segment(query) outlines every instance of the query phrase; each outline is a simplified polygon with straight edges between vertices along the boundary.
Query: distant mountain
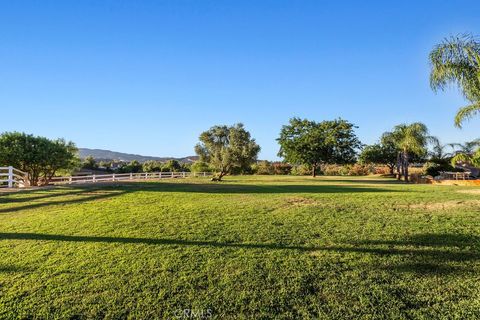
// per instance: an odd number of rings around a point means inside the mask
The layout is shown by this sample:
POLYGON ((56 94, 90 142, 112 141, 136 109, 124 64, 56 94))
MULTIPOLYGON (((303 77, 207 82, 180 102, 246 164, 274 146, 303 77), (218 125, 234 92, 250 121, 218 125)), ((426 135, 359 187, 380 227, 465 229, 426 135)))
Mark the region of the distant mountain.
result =
POLYGON ((160 161, 176 160, 182 163, 190 163, 195 161, 199 158, 196 156, 190 156, 182 158, 167 157, 163 157, 145 156, 141 155, 124 153, 107 150, 97 149, 79 148, 79 154, 80 158, 84 159, 88 156, 92 156, 95 160, 99 161, 103 161, 116 160, 129 162, 130 161, 136 160, 140 162, 143 162, 151 160, 160 161))

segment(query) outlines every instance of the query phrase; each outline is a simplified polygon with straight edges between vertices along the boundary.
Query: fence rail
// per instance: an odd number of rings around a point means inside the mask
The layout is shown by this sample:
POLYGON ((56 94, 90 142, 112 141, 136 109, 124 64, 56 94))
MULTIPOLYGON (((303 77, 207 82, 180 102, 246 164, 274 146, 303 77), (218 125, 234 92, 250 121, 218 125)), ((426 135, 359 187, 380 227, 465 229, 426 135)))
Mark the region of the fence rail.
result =
POLYGON ((14 188, 15 187, 24 187, 28 185, 27 173, 26 173, 11 166, 7 166, 9 167, 0 167, 0 187, 14 188))
MULTIPOLYGON (((102 174, 98 175, 94 174, 90 175, 65 176, 59 177, 54 177, 49 180, 49 185, 73 184, 84 183, 109 182, 133 180, 143 180, 160 179, 175 178, 198 177, 212 176, 212 173, 206 172, 150 172, 148 173, 122 173, 102 174)), ((28 174, 10 166, 8 167, 0 167, 0 187, 4 187, 11 188, 28 186, 28 174)))
POLYGON ((206 172, 201 172, 197 173, 193 172, 150 172, 148 173, 121 173, 105 174, 97 175, 95 174, 91 175, 75 176, 53 177, 49 182, 49 184, 57 185, 62 184, 88 183, 105 182, 110 182, 132 180, 143 180, 175 178, 198 177, 205 177, 213 174, 206 172))

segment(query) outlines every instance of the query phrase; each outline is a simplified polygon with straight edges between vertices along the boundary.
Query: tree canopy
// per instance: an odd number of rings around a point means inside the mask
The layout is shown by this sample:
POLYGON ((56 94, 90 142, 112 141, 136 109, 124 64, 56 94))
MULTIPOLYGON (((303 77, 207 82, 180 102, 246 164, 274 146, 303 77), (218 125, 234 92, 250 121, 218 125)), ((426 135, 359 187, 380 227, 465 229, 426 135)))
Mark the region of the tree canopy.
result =
POLYGON ((63 139, 50 140, 44 137, 40 137, 18 132, 7 132, 0 135, 0 165, 10 165, 28 173, 28 178, 31 185, 46 184, 55 174, 58 170, 71 170, 80 165, 80 161, 77 157, 77 148, 73 142, 67 142, 63 139))
POLYGON ((395 144, 391 143, 385 143, 381 142, 376 144, 365 146, 362 150, 359 156, 359 162, 367 164, 381 164, 385 165, 389 168, 390 174, 394 174, 394 170, 397 160, 397 156, 398 152, 395 144))
POLYGON ((302 164, 311 166, 312 172, 312 176, 316 176, 316 168, 322 164, 343 164, 355 162, 358 149, 360 148, 361 144, 354 132, 355 125, 345 120, 340 119, 318 122, 297 118, 291 118, 288 125, 284 125, 281 130, 280 136, 277 140, 280 145, 280 150, 278 155, 293 164, 302 164))
POLYGON ((195 146, 195 150, 201 161, 208 164, 217 171, 217 179, 221 180, 223 176, 234 171, 249 170, 251 164, 255 162, 260 149, 259 145, 251 137, 249 132, 245 130, 244 125, 240 123, 232 126, 220 125, 214 126, 202 133, 199 138, 200 143, 195 146))

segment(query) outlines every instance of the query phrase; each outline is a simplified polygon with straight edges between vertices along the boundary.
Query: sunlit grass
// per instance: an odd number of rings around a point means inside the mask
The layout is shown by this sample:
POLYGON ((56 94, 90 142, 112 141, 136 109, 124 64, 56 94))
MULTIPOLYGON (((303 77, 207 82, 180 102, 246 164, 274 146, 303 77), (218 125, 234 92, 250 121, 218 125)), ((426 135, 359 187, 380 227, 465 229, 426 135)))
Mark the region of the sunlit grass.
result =
POLYGON ((158 182, 57 188, 0 195, 0 318, 174 318, 180 309, 210 310, 214 317, 275 318, 438 318, 480 318, 480 195, 469 191, 477 188, 398 184, 392 180, 382 178, 308 177, 246 177, 227 177, 225 182, 213 183, 203 179, 181 179, 158 182))

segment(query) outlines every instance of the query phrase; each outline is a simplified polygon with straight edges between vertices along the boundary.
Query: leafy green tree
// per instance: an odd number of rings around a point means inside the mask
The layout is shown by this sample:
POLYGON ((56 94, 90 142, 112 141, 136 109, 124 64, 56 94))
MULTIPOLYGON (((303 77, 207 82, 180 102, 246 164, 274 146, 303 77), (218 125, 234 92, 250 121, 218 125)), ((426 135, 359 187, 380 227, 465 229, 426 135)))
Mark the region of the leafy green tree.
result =
POLYGON ((142 171, 142 164, 138 162, 140 161, 134 160, 133 160, 128 163, 129 164, 124 164, 123 166, 119 168, 118 172, 123 173, 128 173, 132 172, 133 173, 137 173, 142 171))
POLYGON ((397 162, 397 156, 398 152, 395 144, 391 143, 385 143, 381 142, 381 143, 365 146, 359 156, 359 162, 362 164, 375 164, 386 165, 389 169, 391 175, 393 175, 395 166, 397 162))
POLYGON ((162 167, 162 171, 167 172, 177 172, 181 171, 182 165, 181 167, 180 163, 176 160, 171 159, 173 160, 168 160, 162 167))
POLYGON ((471 103, 461 108, 457 113, 455 120, 455 125, 461 127, 462 123, 476 114, 480 111, 480 42, 471 35, 462 35, 448 38, 434 48, 430 54, 431 70, 430 80, 433 91, 444 90, 450 83, 456 83, 466 99, 471 103))
POLYGON ((298 118, 292 118, 288 125, 284 125, 281 130, 280 136, 277 140, 280 146, 279 156, 284 158, 288 162, 296 165, 301 164, 310 166, 312 171, 312 176, 316 177, 316 170, 319 165, 326 164, 338 164, 355 163, 357 152, 361 145, 354 131, 355 126, 348 121, 340 119, 329 121, 316 122, 298 118))
POLYGON ((251 164, 256 161, 260 148, 253 138, 252 140, 249 132, 245 130, 243 124, 236 124, 232 126, 217 125, 202 133, 199 138, 200 143, 195 146, 195 151, 200 158, 200 161, 207 163, 218 172, 215 179, 220 181, 226 174, 236 171, 246 171, 250 169, 251 164))
POLYGON ((151 160, 144 162, 142 165, 142 171, 145 172, 160 172, 163 166, 161 162, 153 160, 151 160))
POLYGON ((93 157, 94 156, 88 156, 83 160, 82 164, 82 168, 92 170, 98 169, 99 166, 96 161, 93 157))
POLYGON ((427 153, 427 146, 433 137, 429 136, 427 127, 422 123, 417 122, 410 124, 403 124, 395 126, 392 132, 383 134, 385 138, 395 142, 398 152, 398 163, 399 173, 398 177, 403 176, 408 183, 409 177, 409 172, 408 172, 410 160, 414 155, 420 156, 427 153))
POLYGON ((192 165, 191 167, 191 171, 194 172, 211 172, 212 170, 207 163, 200 161, 195 161, 192 165))
POLYGON ((72 170, 80 165, 80 161, 77 156, 78 150, 73 142, 67 142, 63 139, 50 140, 44 137, 40 137, 18 132, 7 132, 0 135, 0 165, 10 165, 28 173, 29 184, 33 186, 47 184, 57 171, 62 170, 72 170))
POLYGON ((275 173, 274 170, 274 168, 271 162, 269 161, 263 160, 265 161, 260 161, 252 166, 252 171, 257 174, 260 175, 271 175, 275 173))

